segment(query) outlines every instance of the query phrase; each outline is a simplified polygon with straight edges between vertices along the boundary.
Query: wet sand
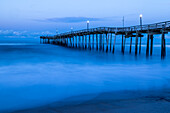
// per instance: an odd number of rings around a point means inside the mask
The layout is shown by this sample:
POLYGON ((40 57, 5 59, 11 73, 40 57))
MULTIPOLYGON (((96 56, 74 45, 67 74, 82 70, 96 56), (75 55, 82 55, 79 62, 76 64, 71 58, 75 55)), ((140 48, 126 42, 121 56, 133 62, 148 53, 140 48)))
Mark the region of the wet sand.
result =
POLYGON ((13 112, 14 113, 170 113, 170 91, 169 89, 163 90, 152 90, 146 91, 142 90, 136 91, 125 91, 109 92, 98 94, 93 94, 77 96, 67 98, 61 101, 49 104, 48 105, 35 108, 22 110, 13 112))

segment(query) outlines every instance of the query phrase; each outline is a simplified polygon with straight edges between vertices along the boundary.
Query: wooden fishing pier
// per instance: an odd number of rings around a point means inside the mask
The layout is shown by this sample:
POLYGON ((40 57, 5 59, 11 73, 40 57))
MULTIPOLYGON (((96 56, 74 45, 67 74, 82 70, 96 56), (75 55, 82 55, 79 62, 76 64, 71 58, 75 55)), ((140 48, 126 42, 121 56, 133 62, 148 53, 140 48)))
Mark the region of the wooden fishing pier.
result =
POLYGON ((165 21, 167 22, 163 22, 145 25, 140 25, 128 27, 103 27, 87 29, 77 31, 73 31, 59 34, 54 36, 40 36, 40 43, 47 44, 55 44, 67 47, 78 48, 93 50, 101 51, 110 52, 114 53, 115 49, 116 41, 117 36, 120 35, 122 39, 121 44, 121 52, 124 54, 126 42, 126 38, 130 38, 130 44, 129 53, 133 52, 132 51, 132 41, 134 37, 135 39, 135 55, 140 54, 141 52, 141 38, 144 38, 144 35, 147 35, 146 52, 146 56, 152 56, 153 50, 153 43, 154 35, 161 35, 161 58, 165 58, 166 54, 166 44, 165 35, 169 33, 170 31, 170 21, 165 21))

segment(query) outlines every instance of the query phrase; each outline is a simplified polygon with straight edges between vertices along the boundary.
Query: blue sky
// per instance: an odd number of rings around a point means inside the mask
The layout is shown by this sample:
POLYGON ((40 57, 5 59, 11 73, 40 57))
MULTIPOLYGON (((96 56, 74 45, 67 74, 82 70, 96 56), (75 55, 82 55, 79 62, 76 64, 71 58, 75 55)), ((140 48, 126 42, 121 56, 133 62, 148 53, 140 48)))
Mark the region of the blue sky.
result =
POLYGON ((170 10, 169 5, 170 7, 170 0, 0 0, 0 35, 7 35, 11 34, 12 36, 19 35, 17 36, 24 35, 24 36, 29 34, 37 36, 43 34, 48 34, 50 35, 55 34, 57 28, 59 32, 64 32, 69 31, 72 26, 75 30, 82 29, 86 28, 86 20, 90 20, 90 27, 117 26, 122 26, 122 17, 125 16, 125 26, 127 26, 139 24, 139 15, 143 13, 143 23, 145 24, 170 20, 170 16, 169 14, 170 10))

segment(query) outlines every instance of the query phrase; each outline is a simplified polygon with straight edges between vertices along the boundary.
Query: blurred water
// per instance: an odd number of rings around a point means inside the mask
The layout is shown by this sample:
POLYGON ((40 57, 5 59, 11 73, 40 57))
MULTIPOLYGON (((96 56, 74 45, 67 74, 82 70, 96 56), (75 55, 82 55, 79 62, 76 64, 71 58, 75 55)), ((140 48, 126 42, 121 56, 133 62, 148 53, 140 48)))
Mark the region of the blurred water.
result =
POLYGON ((144 44, 142 47, 142 54, 135 57, 134 52, 134 45, 132 49, 132 54, 129 54, 129 48, 127 44, 124 55, 121 54, 120 49, 121 51, 120 45, 116 45, 116 50, 114 55, 111 53, 106 53, 94 51, 85 51, 78 49, 60 47, 55 45, 24 44, 13 44, 0 44, 0 111, 5 110, 9 110, 25 108, 33 107, 42 105, 46 104, 66 98, 71 96, 92 93, 98 93, 108 91, 122 90, 145 89, 162 88, 169 87, 170 77, 170 46, 167 44, 167 55, 165 60, 161 60, 160 51, 160 45, 155 44, 153 54, 153 56, 148 58, 145 57, 145 52, 146 48, 144 44))

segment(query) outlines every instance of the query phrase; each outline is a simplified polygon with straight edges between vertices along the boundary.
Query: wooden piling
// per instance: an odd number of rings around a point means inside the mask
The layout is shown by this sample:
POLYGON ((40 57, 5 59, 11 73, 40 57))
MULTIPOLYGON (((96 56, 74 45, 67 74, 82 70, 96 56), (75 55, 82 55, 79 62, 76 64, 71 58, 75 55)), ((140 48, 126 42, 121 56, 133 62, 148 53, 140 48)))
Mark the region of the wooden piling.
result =
POLYGON ((84 34, 82 37, 82 47, 84 50, 84 34))
POLYGON ((139 49, 139 54, 141 54, 141 38, 140 36, 140 40, 139 49))
POLYGON ((94 49, 94 33, 93 35, 93 39, 92 37, 93 41, 92 44, 93 42, 92 47, 93 51, 94 49))
POLYGON ((91 51, 91 35, 89 33, 89 42, 88 47, 91 51))
POLYGON ((81 36, 79 34, 78 38, 79 42, 78 40, 78 48, 82 48, 80 46, 81 40, 81 36))
POLYGON ((146 56, 149 56, 149 45, 150 35, 148 33, 147 38, 147 43, 146 52, 146 56))
POLYGON ((73 43, 73 49, 75 44, 74 40, 74 36, 72 37, 73 43))
POLYGON ((87 35, 85 35, 85 49, 87 49, 87 35))
POLYGON ((110 35, 110 53, 112 49, 112 32, 110 35))
POLYGON ((75 46, 77 49, 77 36, 75 36, 75 41, 76 39, 75 46))
POLYGON ((130 44, 130 48, 129 52, 131 55, 132 45, 132 38, 131 36, 130 44))
POLYGON ((68 43, 68 36, 67 39, 67 48, 69 46, 68 43))
POLYGON ((114 43, 112 52, 114 55, 115 49, 116 39, 116 35, 115 33, 114 43))
POLYGON ((107 44, 106 48, 106 52, 108 52, 108 47, 109 39, 109 35, 106 34, 106 40, 107 44))
POLYGON ((99 41, 100 48, 99 49, 101 52, 102 48, 102 34, 100 34, 100 40, 99 38, 100 43, 99 41))
POLYGON ((162 33, 161 44, 161 58, 164 59, 165 55, 165 35, 166 34, 162 33))
POLYGON ((166 41, 164 37, 164 44, 163 42, 164 46, 164 58, 166 55, 166 41))
POLYGON ((136 37, 135 50, 135 55, 137 55, 138 51, 138 33, 136 33, 136 37))
POLYGON ((126 38, 125 36, 124 43, 123 48, 124 46, 123 51, 125 51, 125 46, 126 42, 126 38))
POLYGON ((70 42, 69 46, 70 45, 71 48, 72 46, 71 36, 70 38, 69 36, 70 42))
POLYGON ((152 56, 153 50, 153 35, 150 35, 151 42, 150 46, 151 44, 150 49, 150 56, 152 56))
POLYGON ((122 45, 121 50, 124 55, 124 35, 122 35, 122 45))
POLYGON ((48 39, 48 44, 50 44, 50 39, 48 39))
POLYGON ((102 48, 104 52, 105 46, 105 38, 106 40, 105 35, 103 32, 103 36, 102 40, 103 38, 102 43, 102 48))
POLYGON ((98 34, 96 34, 96 49, 98 52, 98 34))

